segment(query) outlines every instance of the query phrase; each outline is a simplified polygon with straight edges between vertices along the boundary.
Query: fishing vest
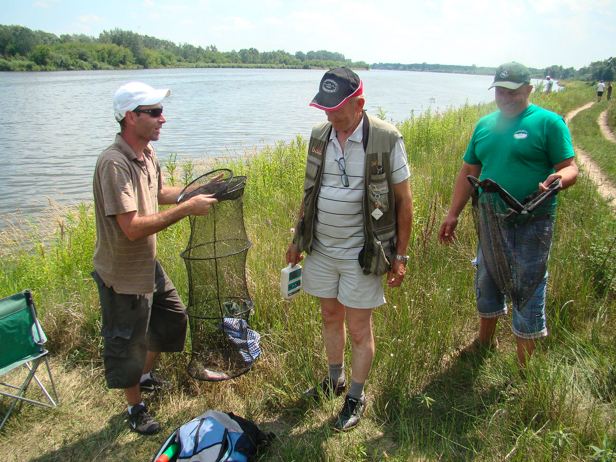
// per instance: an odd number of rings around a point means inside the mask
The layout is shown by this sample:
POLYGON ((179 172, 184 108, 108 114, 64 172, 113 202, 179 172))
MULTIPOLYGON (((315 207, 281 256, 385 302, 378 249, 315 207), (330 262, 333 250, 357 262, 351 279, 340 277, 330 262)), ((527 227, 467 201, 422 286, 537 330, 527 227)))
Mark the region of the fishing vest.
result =
MULTIPOLYGON (((402 136, 393 126, 364 112, 363 121, 363 145, 366 157, 364 175, 363 216, 364 245, 359 254, 358 260, 364 274, 373 274, 380 276, 387 273, 391 268, 397 245, 397 230, 395 201, 390 164, 390 155, 397 142, 402 136)), ((332 129, 331 123, 325 122, 315 125, 312 131, 308 149, 304 183, 304 213, 297 225, 293 241, 299 253, 304 252, 311 254, 314 231, 314 221, 316 214, 316 204, 322 180, 323 164, 332 129)))

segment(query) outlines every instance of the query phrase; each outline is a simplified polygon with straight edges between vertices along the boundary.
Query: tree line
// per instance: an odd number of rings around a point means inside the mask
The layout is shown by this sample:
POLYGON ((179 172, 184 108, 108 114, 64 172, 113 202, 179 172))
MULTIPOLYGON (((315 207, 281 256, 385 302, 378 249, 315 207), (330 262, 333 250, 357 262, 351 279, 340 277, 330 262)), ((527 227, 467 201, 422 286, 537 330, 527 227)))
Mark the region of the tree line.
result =
POLYGON ((197 67, 252 67, 275 68, 329 68, 344 65, 349 67, 369 69, 369 65, 362 61, 353 62, 340 53, 323 50, 304 52, 298 51, 294 55, 282 50, 261 52, 255 48, 227 51, 219 51, 215 44, 204 47, 184 43, 176 44, 170 41, 119 29, 104 31, 96 38, 82 34, 63 34, 58 37, 54 34, 17 25, 0 25, 0 71, 77 70, 197 67))
MULTIPOLYGON (((528 68, 533 78, 542 79, 549 75, 552 78, 558 80, 562 79, 592 81, 604 80, 605 81, 613 81, 616 74, 616 60, 611 57, 606 60, 593 62, 589 66, 583 67, 577 70, 572 67, 567 68, 557 65, 553 65, 543 69, 535 68, 528 68)), ((422 63, 405 64, 395 63, 379 63, 370 65, 372 69, 395 70, 400 70, 422 72, 436 72, 487 75, 493 75, 496 71, 496 67, 479 67, 473 64, 469 66, 457 65, 429 64, 424 62, 422 63)))

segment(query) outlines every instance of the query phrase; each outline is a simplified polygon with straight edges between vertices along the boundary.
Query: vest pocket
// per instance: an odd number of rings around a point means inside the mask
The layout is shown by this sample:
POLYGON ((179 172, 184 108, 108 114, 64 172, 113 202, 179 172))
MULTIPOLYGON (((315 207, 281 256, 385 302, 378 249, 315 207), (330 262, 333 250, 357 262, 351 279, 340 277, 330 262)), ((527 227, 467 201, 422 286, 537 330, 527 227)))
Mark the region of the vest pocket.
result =
POLYGON ((312 217, 306 217, 306 213, 309 209, 310 204, 314 199, 314 185, 304 189, 304 214, 298 222, 294 237, 294 243, 298 252, 310 252, 311 239, 312 235, 312 217))
MULTIPOLYGON (((393 258, 396 248, 396 224, 384 227, 375 229, 372 243, 368 250, 368 254, 364 260, 364 274, 374 274, 378 276, 384 275, 391 269, 393 258)), ((363 249, 360 255, 360 259, 364 251, 363 249)))
POLYGON ((370 207, 369 213, 373 213, 374 209, 379 208, 385 214, 389 209, 389 188, 386 176, 384 175, 376 175, 372 176, 371 182, 368 186, 368 195, 370 207))
POLYGON ((308 157, 306 164, 306 180, 310 180, 313 186, 315 182, 319 172, 320 167, 320 163, 308 157))

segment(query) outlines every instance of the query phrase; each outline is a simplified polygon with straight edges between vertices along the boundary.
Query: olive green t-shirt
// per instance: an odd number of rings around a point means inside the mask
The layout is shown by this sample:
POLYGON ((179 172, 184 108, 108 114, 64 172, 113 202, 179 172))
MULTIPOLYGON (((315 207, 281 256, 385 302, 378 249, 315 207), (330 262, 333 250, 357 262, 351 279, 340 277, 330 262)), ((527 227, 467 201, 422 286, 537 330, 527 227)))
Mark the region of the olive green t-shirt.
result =
POLYGON ((498 111, 482 118, 477 124, 463 160, 469 164, 482 166, 481 180, 489 178, 496 182, 520 202, 529 195, 538 190, 538 185, 554 172, 554 166, 563 161, 574 156, 569 129, 561 116, 531 104, 527 109, 515 118, 506 118, 498 111))

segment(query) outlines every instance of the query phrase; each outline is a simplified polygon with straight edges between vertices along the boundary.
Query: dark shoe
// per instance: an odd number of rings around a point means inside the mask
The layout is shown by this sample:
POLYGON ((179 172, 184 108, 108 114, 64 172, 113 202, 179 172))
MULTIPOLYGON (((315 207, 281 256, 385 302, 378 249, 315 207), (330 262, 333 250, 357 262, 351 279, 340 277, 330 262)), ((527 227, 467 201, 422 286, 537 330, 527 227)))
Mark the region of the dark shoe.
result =
POLYGON ((304 397, 318 400, 320 397, 319 388, 325 397, 331 398, 333 396, 340 396, 346 389, 346 380, 339 381, 334 386, 333 380, 328 377, 326 377, 320 385, 315 386, 311 387, 304 392, 304 397))
POLYGON ((155 375, 151 373, 151 378, 144 381, 140 383, 140 392, 152 392, 158 390, 168 390, 172 389, 174 385, 172 382, 161 379, 155 375))
POLYGON ((335 431, 344 432, 351 430, 357 426, 366 407, 366 400, 365 396, 361 399, 352 398, 347 395, 342 410, 338 416, 337 421, 334 427, 335 431))
POLYGON ((161 428, 158 422, 154 418, 150 416, 146 409, 143 405, 137 405, 132 408, 132 412, 128 414, 128 420, 130 428, 137 433, 144 435, 152 435, 159 432, 161 428))

